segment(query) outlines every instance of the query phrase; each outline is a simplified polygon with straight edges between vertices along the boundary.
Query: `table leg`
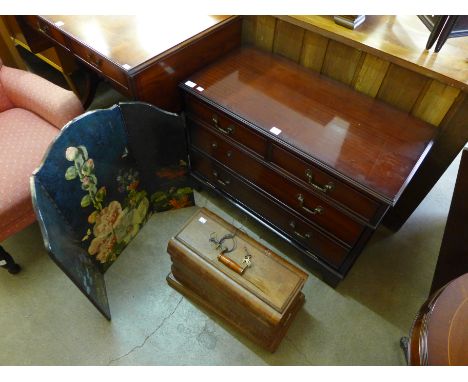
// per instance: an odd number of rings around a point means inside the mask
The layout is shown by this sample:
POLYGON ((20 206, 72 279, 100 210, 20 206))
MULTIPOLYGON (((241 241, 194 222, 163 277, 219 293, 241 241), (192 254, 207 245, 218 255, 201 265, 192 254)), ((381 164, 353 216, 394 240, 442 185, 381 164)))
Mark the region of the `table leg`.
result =
POLYGON ((400 346, 404 353, 406 363, 409 364, 408 347, 409 349, 409 338, 407 337, 401 337, 400 340, 400 346))
POLYGON ((12 274, 16 274, 20 272, 21 268, 18 264, 17 265, 11 255, 9 254, 0 246, 0 263, 2 263, 1 267, 2 267, 8 270, 8 272, 12 274))

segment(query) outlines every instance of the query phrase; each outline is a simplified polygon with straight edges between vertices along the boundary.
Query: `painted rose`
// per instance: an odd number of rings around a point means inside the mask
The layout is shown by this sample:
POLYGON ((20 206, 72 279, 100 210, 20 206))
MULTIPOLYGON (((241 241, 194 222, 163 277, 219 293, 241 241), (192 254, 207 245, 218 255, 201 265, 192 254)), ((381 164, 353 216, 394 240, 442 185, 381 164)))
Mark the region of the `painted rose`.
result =
POLYGON ((67 160, 72 161, 74 161, 75 160, 77 156, 79 151, 78 148, 74 147, 67 147, 65 155, 67 160))
POLYGON ((93 233, 95 237, 104 236, 110 233, 117 224, 122 215, 122 207, 118 201, 111 201, 109 205, 101 210, 97 216, 95 224, 93 229, 93 233))
POLYGON ((109 261, 115 260, 114 248, 117 242, 116 238, 114 234, 110 234, 105 236, 96 237, 92 240, 88 249, 88 253, 91 255, 96 255, 96 259, 102 263, 105 263, 109 261))

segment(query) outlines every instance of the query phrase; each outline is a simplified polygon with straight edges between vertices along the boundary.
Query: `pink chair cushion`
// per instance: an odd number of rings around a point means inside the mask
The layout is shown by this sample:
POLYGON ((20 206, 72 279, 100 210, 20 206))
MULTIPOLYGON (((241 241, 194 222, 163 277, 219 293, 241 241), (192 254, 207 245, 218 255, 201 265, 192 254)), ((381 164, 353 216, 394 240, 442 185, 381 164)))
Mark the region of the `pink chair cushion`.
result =
MULTIPOLYGON (((7 96, 6 95, 5 91, 4 91, 2 83, 0 81, 0 112, 13 108, 14 106, 7 96)), ((1 69, 1 64, 0 67, 1 69)))
POLYGON ((29 182, 29 178, 32 173, 40 164, 49 145, 59 132, 59 130, 33 113, 19 108, 14 108, 0 113, 0 136, 1 140, 0 159, 0 242, 10 235, 24 228, 36 220, 32 207, 29 182))
POLYGON ((0 67, 0 81, 3 86, 4 95, 8 98, 15 107, 22 108, 33 112, 60 129, 70 120, 83 113, 83 108, 79 100, 73 92, 64 89, 32 73, 5 66, 0 67))

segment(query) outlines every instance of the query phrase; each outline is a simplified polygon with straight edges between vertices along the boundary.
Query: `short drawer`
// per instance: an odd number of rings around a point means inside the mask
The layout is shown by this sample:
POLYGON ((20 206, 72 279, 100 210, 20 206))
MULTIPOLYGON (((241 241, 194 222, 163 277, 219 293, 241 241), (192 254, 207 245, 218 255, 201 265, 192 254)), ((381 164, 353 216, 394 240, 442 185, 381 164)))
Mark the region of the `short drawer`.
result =
POLYGON ((23 20, 30 26, 34 29, 42 33, 50 38, 63 47, 68 50, 67 44, 67 40, 64 34, 59 30, 57 26, 54 25, 43 20, 37 16, 22 16, 23 20))
POLYGON ((283 148, 273 143, 272 146, 270 160, 273 164, 281 168, 300 180, 312 190, 316 192, 327 196, 335 202, 340 204, 356 213, 366 220, 372 223, 379 220, 381 216, 385 211, 385 207, 376 201, 370 198, 364 194, 325 172, 313 164, 309 163, 283 148))
POLYGON ((264 158, 267 151, 267 140, 247 127, 234 121, 225 114, 198 100, 191 96, 186 95, 185 102, 185 109, 190 116, 204 123, 212 129, 225 135, 239 144, 248 148, 264 158))
POLYGON ((240 175, 294 210, 308 220, 315 223, 338 238, 350 245, 354 245, 359 238, 365 226, 337 209, 325 201, 320 199, 308 190, 296 184, 239 148, 201 126, 190 125, 191 142, 196 148, 222 163, 235 173, 240 175))
POLYGON ((117 65, 109 61, 107 58, 100 55, 88 47, 77 42, 78 41, 70 40, 70 49, 76 56, 99 72, 100 72, 107 78, 124 88, 128 90, 128 79, 126 74, 124 70, 117 65))
POLYGON ((192 172, 200 175, 211 183, 248 207, 264 218, 268 222, 288 236, 293 240, 332 266, 338 269, 345 259, 349 252, 349 248, 335 241, 310 224, 299 218, 286 210, 267 196, 257 191, 248 185, 222 166, 215 164, 212 160, 201 154, 196 150, 190 150, 192 172))

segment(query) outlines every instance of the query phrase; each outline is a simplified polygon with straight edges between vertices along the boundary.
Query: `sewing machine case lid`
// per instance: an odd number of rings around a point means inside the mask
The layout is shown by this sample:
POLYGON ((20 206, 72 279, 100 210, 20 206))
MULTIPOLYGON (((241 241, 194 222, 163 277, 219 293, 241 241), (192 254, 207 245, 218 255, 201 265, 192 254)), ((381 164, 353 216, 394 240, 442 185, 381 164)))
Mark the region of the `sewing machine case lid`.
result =
MULTIPOLYGON (((282 315, 299 293, 308 277, 306 273, 279 256, 244 233, 241 228, 234 227, 209 210, 202 208, 190 219, 174 238, 180 242, 235 282, 264 302, 282 315), (228 233, 235 234, 236 248, 226 256, 240 265, 246 253, 245 247, 251 256, 252 265, 241 275, 230 269, 216 259, 220 251, 208 240, 214 232, 218 239, 228 233)), ((232 248, 232 239, 224 241, 227 247, 232 248)))

